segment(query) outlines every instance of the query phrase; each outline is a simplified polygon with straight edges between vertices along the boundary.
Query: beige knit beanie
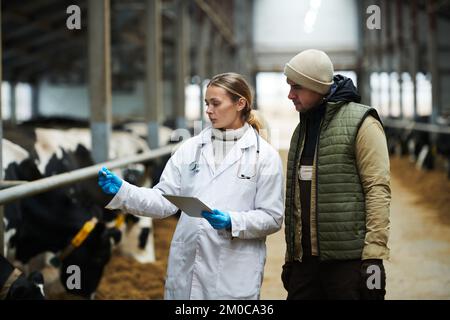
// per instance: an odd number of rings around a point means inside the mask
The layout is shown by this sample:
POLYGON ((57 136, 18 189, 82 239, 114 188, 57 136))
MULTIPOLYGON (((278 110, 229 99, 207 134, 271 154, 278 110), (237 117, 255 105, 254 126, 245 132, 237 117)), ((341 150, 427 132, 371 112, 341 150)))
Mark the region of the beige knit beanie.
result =
POLYGON ((333 82, 333 65, 330 59, 326 53, 322 51, 314 49, 310 49, 301 52, 291 59, 285 66, 284 73, 290 80, 306 88, 321 94, 326 94, 329 90, 333 82))

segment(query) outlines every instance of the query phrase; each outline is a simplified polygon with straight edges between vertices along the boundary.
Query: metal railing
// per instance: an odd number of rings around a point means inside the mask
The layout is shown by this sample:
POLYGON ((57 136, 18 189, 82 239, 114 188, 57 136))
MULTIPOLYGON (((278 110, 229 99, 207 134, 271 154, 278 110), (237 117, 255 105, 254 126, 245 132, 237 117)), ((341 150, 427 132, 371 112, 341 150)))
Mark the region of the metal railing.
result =
POLYGON ((17 180, 0 180, 0 189, 10 188, 11 187, 19 185, 30 182, 31 181, 17 180))
MULTIPOLYGON (((108 167, 110 169, 120 168, 130 164, 145 162, 164 156, 171 154, 180 144, 173 144, 139 154, 97 164, 87 167, 41 179, 24 183, 16 182, 20 184, 0 191, 0 206, 13 201, 23 198, 46 192, 54 189, 92 178, 97 176, 98 172, 102 166, 108 167)), ((2 235, 4 230, 0 230, 2 235)))
POLYGON ((403 129, 410 130, 424 131, 425 132, 445 134, 450 134, 450 126, 446 125, 432 124, 426 123, 422 123, 409 120, 384 119, 383 120, 383 125, 387 127, 403 129))

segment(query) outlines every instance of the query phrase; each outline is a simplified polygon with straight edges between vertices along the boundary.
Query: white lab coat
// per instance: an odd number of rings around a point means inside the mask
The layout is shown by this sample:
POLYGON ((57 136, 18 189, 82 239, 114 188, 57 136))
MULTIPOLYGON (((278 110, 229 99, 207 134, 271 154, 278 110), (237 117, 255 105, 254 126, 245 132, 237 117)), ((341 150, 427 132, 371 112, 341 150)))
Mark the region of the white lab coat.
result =
POLYGON ((255 165, 257 140, 254 130, 250 128, 228 153, 220 166, 215 168, 210 128, 206 128, 201 133, 182 144, 169 160, 157 185, 152 188, 140 188, 124 182, 116 195, 106 207, 110 209, 121 209, 132 214, 163 218, 176 213, 177 208, 160 194, 170 194, 197 197, 211 208, 228 212, 231 217, 231 231, 213 229, 205 218, 193 218, 182 212, 171 243, 165 287, 165 299, 258 299, 260 292, 266 255, 265 237, 281 229, 284 208, 282 167, 280 158, 276 150, 260 137, 260 152, 255 171, 255 165), (203 144, 199 161, 199 172, 194 172, 188 167, 194 160, 198 144, 203 144), (238 170, 248 176, 254 176, 250 179, 238 179, 238 170))

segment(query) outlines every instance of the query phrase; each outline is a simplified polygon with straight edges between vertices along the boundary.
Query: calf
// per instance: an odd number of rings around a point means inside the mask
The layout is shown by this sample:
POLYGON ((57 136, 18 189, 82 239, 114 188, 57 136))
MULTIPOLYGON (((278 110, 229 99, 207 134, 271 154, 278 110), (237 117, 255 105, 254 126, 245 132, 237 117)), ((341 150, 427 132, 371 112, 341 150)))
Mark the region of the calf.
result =
MULTIPOLYGON (((71 164, 80 164, 80 168, 91 164, 90 143, 90 133, 88 129, 79 128, 63 130, 57 129, 36 128, 37 141, 35 147, 39 156, 39 163, 40 171, 44 171, 45 175, 51 175, 71 170, 67 166, 71 164), (70 154, 78 155, 76 161, 71 161, 70 154), (59 170, 61 166, 65 168, 59 170)), ((137 224, 129 223, 118 227, 122 232, 122 240, 119 246, 119 250, 126 255, 130 256, 141 262, 154 262, 153 233, 149 233, 152 223, 151 218, 144 217, 135 219, 141 221, 137 224), (140 246, 136 245, 140 239, 140 246), (146 246, 148 241, 150 245, 146 246)), ((106 197, 98 187, 95 178, 79 183, 83 185, 77 193, 76 185, 72 187, 73 201, 91 202, 92 206, 102 212, 103 221, 108 221, 110 226, 114 225, 116 216, 102 209, 107 202, 106 197)), ((150 150, 144 140, 128 132, 113 132, 111 137, 110 158, 120 158, 150 150)), ((153 180, 148 178, 152 171, 152 179, 159 179, 155 172, 160 174, 158 169, 151 171, 149 166, 145 166, 141 164, 127 166, 123 171, 115 172, 129 182, 137 185, 150 187, 153 180)))
POLYGON ((0 300, 41 300, 45 299, 43 288, 43 276, 38 272, 33 272, 26 278, 23 272, 16 268, 4 257, 0 254, 0 300))
MULTIPOLYGON (((116 244, 121 235, 114 226, 116 215, 107 212, 102 208, 110 199, 101 192, 95 178, 21 201, 16 213, 7 214, 11 220, 19 220, 10 222, 10 233, 14 235, 20 223, 20 232, 10 241, 16 252, 15 257, 24 263, 37 254, 47 251, 59 252, 69 245, 71 239, 93 215, 97 217, 99 221, 94 233, 89 236, 92 240, 88 241, 66 258, 69 264, 62 263, 61 280, 64 286, 66 281, 65 265, 73 264, 83 266, 82 272, 88 283, 84 283, 82 287, 84 291, 77 291, 78 295, 91 296, 100 279, 104 264, 109 260, 111 239, 116 244), (94 254, 92 247, 101 244, 96 250, 102 251, 95 267, 86 263, 94 254), (29 212, 25 220, 21 220, 24 211, 29 212), (65 217, 60 221, 56 220, 58 216, 65 217), (73 256, 77 258, 77 263, 73 262, 73 256), (49 225, 53 226, 52 231, 48 230, 49 225), (66 208, 64 213, 60 212, 62 208, 66 208), (38 225, 35 221, 45 222, 38 225)), ((26 123, 17 128, 6 128, 5 134, 30 152, 22 158, 28 158, 26 162, 29 169, 17 168, 9 173, 6 179, 32 180, 92 165, 90 131, 80 125, 75 128, 63 128, 65 123, 58 120, 59 129, 46 128, 47 122, 44 127, 35 128, 36 123, 26 123)), ((119 226, 123 236, 119 247, 122 252, 142 262, 154 262, 152 223, 150 218, 142 218, 139 223, 119 226)), ((144 140, 129 132, 122 131, 112 133, 110 158, 121 157, 150 150, 144 140)), ((123 171, 124 179, 134 184, 150 186, 152 181, 148 179, 148 166, 134 165, 123 171)))
MULTIPOLYGON (((58 189, 16 201, 5 206, 6 229, 8 250, 8 256, 25 264, 37 255, 48 251, 58 253, 68 247, 77 233, 82 230, 85 223, 96 216, 98 221, 81 244, 75 247, 70 254, 61 261, 61 282, 67 288, 65 278, 67 265, 78 265, 81 270, 82 287, 74 293, 86 297, 91 297, 100 280, 105 265, 108 261, 111 253, 111 242, 121 240, 117 230, 108 229, 103 221, 103 214, 97 203, 92 198, 92 193, 83 202, 83 195, 89 194, 81 184, 58 189)), ((35 162, 26 151, 4 139, 3 144, 3 152, 7 160, 4 164, 6 180, 36 180, 44 177, 40 172, 35 162)), ((46 167, 46 172, 54 174, 65 172, 74 169, 72 165, 77 166, 84 161, 89 153, 80 146, 74 153, 62 151, 60 160, 55 154, 50 158, 46 167)))
POLYGON ((447 168, 447 176, 449 180, 450 178, 450 135, 448 134, 440 134, 438 135, 437 144, 437 152, 446 158, 447 168))
MULTIPOLYGON (((421 168, 430 169, 434 169, 434 159, 431 150, 431 137, 429 132, 412 129, 409 132, 407 139, 408 148, 410 159, 411 161, 416 162, 417 167, 421 168)), ((420 116, 416 118, 415 122, 420 123, 429 123, 431 117, 427 116, 420 116)))

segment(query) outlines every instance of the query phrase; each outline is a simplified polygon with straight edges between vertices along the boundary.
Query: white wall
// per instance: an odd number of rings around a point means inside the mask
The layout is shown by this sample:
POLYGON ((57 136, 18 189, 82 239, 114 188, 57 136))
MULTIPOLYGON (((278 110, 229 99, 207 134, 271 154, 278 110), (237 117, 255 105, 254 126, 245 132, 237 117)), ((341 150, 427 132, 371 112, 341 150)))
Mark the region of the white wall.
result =
MULTIPOLYGON (((70 116, 80 118, 89 118, 89 99, 88 88, 85 86, 74 86, 54 85, 47 83, 42 83, 39 88, 40 89, 39 98, 39 103, 40 113, 45 116, 53 116, 57 115, 66 116, 70 116)), ((134 90, 126 93, 122 92, 113 92, 112 97, 112 112, 114 116, 144 116, 144 82, 137 82, 135 86, 134 90)), ((164 98, 164 105, 162 109, 164 119, 170 114, 170 109, 173 93, 169 83, 164 83, 164 88, 163 92, 164 98)))

